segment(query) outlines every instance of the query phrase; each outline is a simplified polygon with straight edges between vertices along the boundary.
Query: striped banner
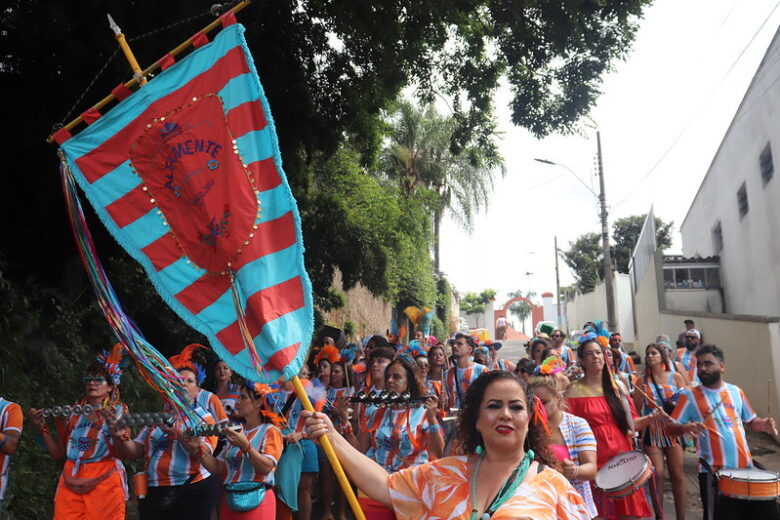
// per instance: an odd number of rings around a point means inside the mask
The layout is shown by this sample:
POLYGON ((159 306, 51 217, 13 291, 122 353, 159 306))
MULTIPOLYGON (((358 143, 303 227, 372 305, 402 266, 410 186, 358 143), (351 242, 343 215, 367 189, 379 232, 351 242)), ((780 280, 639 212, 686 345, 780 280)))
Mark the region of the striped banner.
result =
POLYGON ((298 375, 313 329, 311 286, 304 265, 299 213, 282 169, 276 133, 267 102, 239 23, 226 26, 211 43, 200 46, 183 60, 172 65, 75 136, 60 144, 71 170, 102 221, 123 248, 143 266, 160 295, 185 322, 208 337, 213 349, 235 371, 247 378, 266 382, 298 375), (230 285, 231 275, 264 370, 259 375, 254 368, 243 337, 230 285))

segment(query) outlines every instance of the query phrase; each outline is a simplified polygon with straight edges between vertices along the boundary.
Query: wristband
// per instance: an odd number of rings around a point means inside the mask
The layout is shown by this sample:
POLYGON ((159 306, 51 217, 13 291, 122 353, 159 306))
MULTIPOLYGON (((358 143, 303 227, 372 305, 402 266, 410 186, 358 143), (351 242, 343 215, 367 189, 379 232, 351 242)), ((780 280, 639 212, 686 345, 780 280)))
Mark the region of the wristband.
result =
POLYGON ((578 475, 579 467, 579 465, 575 465, 575 472, 573 477, 572 480, 576 480, 578 475))
POLYGON ((436 424, 423 428, 424 433, 435 433, 440 431, 440 426, 439 424, 436 424))

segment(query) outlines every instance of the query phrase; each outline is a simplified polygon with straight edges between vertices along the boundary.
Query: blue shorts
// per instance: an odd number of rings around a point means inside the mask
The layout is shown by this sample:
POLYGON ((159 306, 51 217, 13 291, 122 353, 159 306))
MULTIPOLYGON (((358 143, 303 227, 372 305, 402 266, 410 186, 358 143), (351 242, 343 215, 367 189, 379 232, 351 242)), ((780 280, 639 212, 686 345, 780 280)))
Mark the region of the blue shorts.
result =
POLYGON ((303 451, 303 458, 301 468, 302 473, 319 473, 319 465, 317 447, 313 441, 302 439, 299 444, 303 451))

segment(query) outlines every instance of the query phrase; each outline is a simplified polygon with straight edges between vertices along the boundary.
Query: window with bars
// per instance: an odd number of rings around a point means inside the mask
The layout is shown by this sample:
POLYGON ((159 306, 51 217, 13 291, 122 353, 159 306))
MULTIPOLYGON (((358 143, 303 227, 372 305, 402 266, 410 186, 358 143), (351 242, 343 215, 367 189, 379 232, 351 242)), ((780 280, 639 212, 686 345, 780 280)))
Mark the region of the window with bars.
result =
POLYGON ((740 217, 744 217, 749 211, 748 198, 746 188, 746 184, 747 183, 743 182, 737 193, 737 197, 738 207, 740 217))
POLYGON ((774 172, 773 160, 770 143, 769 142, 761 153, 759 157, 759 162, 762 180, 764 185, 765 185, 770 181, 773 176, 774 172))

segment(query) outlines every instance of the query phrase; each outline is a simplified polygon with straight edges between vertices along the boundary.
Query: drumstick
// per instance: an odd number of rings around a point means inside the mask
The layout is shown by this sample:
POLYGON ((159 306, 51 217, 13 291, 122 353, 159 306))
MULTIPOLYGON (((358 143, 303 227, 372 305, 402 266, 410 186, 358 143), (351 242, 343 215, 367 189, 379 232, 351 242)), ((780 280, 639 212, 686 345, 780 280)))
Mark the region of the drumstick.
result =
POLYGON ((643 396, 648 404, 655 409, 661 411, 665 416, 670 417, 663 409, 662 407, 658 405, 655 401, 650 399, 648 395, 640 389, 640 385, 634 385, 634 389, 640 392, 643 396))
MULTIPOLYGON (((772 400, 771 385, 771 380, 768 380, 767 383, 768 392, 767 409, 767 418, 771 418, 771 404, 772 400)), ((773 426, 772 430, 775 437, 777 437, 778 433, 777 428, 773 426)))

